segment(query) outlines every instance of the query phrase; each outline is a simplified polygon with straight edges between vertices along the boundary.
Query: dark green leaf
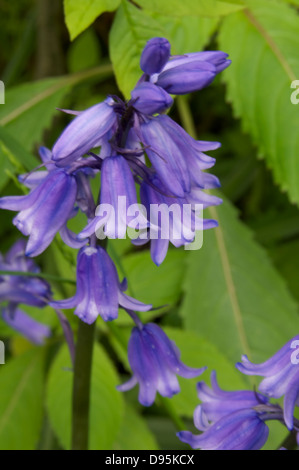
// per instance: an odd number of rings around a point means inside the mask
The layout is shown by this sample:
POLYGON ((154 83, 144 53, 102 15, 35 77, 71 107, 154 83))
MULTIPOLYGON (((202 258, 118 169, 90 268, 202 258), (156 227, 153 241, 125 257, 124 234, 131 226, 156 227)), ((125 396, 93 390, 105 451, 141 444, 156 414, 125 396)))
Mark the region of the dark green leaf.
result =
POLYGON ((42 351, 35 348, 21 356, 11 360, 4 365, 0 366, 0 386, 1 390, 0 411, 0 450, 34 450, 38 443, 43 411, 43 356, 42 351))
POLYGON ((291 103, 291 95, 295 90, 291 88, 291 83, 299 77, 299 61, 298 57, 299 39, 299 19, 293 9, 277 1, 261 0, 246 0, 250 9, 224 19, 220 37, 220 48, 231 55, 232 64, 226 72, 224 76, 228 86, 228 96, 233 105, 236 116, 242 118, 244 129, 250 132, 258 146, 260 155, 266 158, 267 164, 272 170, 276 181, 282 189, 288 192, 291 201, 299 203, 299 162, 298 158, 299 148, 298 130, 299 126, 299 107, 291 103))
POLYGON ((265 251, 254 241, 250 232, 237 218, 236 212, 227 202, 218 208, 212 208, 209 215, 219 221, 219 227, 205 232, 202 250, 189 253, 188 266, 184 284, 186 294, 182 308, 182 313, 187 328, 196 332, 214 344, 229 359, 234 362, 240 360, 241 355, 245 353, 257 362, 266 359, 293 336, 298 327, 298 318, 297 306, 286 288, 285 284, 272 265, 265 251))
MULTIPOLYGON (((112 363, 102 348, 96 344, 94 348, 91 385, 90 432, 89 448, 93 450, 107 450, 112 448, 116 437, 119 431, 123 414, 123 405, 121 393, 116 390, 116 386, 119 382, 112 363)), ((71 370, 71 363, 68 349, 65 345, 58 354, 51 368, 50 373, 47 392, 47 406, 50 419, 53 429, 65 449, 70 449, 71 433, 71 410, 73 373, 71 370)))

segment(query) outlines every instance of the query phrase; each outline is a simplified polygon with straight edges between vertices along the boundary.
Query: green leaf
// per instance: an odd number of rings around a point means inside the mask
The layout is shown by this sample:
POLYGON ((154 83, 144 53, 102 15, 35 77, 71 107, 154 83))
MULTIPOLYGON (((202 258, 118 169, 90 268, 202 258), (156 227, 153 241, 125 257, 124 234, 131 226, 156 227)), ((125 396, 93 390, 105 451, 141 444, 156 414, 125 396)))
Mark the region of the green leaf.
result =
POLYGON ((57 112, 55 108, 59 106, 62 98, 69 89, 68 85, 61 86, 61 79, 46 79, 37 82, 22 84, 6 90, 6 105, 0 109, 0 124, 5 125, 8 131, 20 141, 27 150, 31 150, 34 144, 41 144, 42 140, 42 132, 51 122, 53 115, 57 112))
POLYGON ((171 44, 171 51, 173 55, 179 54, 183 54, 191 52, 197 52, 203 50, 206 45, 209 41, 217 26, 219 21, 219 17, 184 16, 177 18, 152 13, 151 15, 163 29, 163 36, 167 37, 171 44))
POLYGON ((163 36, 163 31, 157 22, 143 11, 138 9, 127 1, 122 3, 116 14, 114 22, 110 32, 109 42, 110 54, 114 70, 119 88, 127 99, 131 91, 142 74, 139 64, 141 53, 147 41, 151 38, 157 36, 163 36))
POLYGON ((116 10, 122 0, 64 0, 65 20, 72 40, 93 23, 96 18, 106 11, 110 12, 116 10))
POLYGON ((92 29, 88 29, 70 45, 67 56, 68 68, 71 73, 73 73, 93 67, 100 63, 101 54, 100 45, 96 32, 92 29))
MULTIPOLYGON (((113 444, 119 431, 122 419, 123 411, 122 394, 115 389, 119 382, 112 363, 102 348, 97 344, 95 344, 93 357, 91 387, 90 424, 89 448, 93 450, 107 450, 113 448, 113 444)), ((65 449, 70 449, 71 437, 71 411, 73 374, 71 370, 71 363, 68 349, 65 345, 60 351, 55 359, 50 371, 47 390, 47 407, 51 424, 54 431, 65 449)))
POLYGON ((42 350, 34 349, 15 359, 11 359, 7 364, 0 366, 0 385, 1 389, 0 412, 0 450, 33 450, 36 448, 39 438, 43 412, 43 357, 42 350))
POLYGON ((49 125, 63 96, 70 90, 70 87, 92 77, 96 77, 100 80, 110 75, 111 69, 111 65, 103 65, 98 67, 71 75, 57 78, 40 80, 40 81, 19 85, 6 90, 6 105, 0 107, 0 126, 4 126, 27 150, 31 150, 34 144, 42 144, 42 133, 49 125))
MULTIPOLYGON (((154 308, 165 306, 163 311, 171 309, 176 304, 180 297, 182 292, 182 282, 184 277, 186 253, 182 250, 170 249, 164 262, 158 267, 151 260, 150 252, 146 251, 129 255, 124 258, 122 262, 124 272, 128 280, 129 287, 128 292, 137 299, 145 303, 152 303, 154 308)), ((146 312, 143 319, 149 318, 151 312, 146 312)))
POLYGON ((160 450, 154 436, 147 426, 146 422, 135 410, 130 404, 126 404, 124 417, 117 437, 113 446, 113 450, 160 450))
POLYGON ((219 221, 219 227, 205 232, 202 250, 190 252, 184 286, 186 293, 181 312, 187 329, 194 331, 210 341, 231 361, 236 362, 245 352, 255 363, 265 360, 293 336, 298 327, 299 321, 297 306, 286 288, 285 284, 272 265, 265 251, 254 241, 250 232, 237 218, 236 211, 227 202, 218 208, 211 208, 209 216, 219 221))
POLYGON ((171 340, 173 340, 181 352, 181 358, 184 364, 190 367, 200 368, 205 366, 209 368, 200 376, 193 379, 185 379, 178 377, 181 389, 180 393, 172 398, 172 402, 178 414, 192 418, 195 407, 199 404, 196 391, 196 385, 198 381, 204 381, 209 384, 211 371, 216 369, 219 386, 225 390, 240 390, 248 388, 248 378, 237 371, 233 363, 210 342, 205 339, 198 334, 190 331, 184 331, 177 329, 165 327, 164 330, 171 340))
POLYGON ((185 1, 177 0, 137 0, 137 3, 146 10, 153 11, 164 15, 173 17, 190 16, 216 16, 228 14, 244 8, 243 2, 236 0, 229 0, 225 1, 219 0, 183 0, 185 1))
POLYGON ((0 127, 0 190, 2 190, 9 180, 11 176, 21 172, 25 172, 25 169, 29 170, 33 168, 38 165, 38 160, 35 158, 23 148, 21 144, 16 140, 2 127, 0 127))
POLYGON ((243 120, 244 129, 250 133, 259 149, 260 156, 266 158, 267 164, 273 171, 275 181, 288 193, 291 201, 299 203, 299 162, 298 158, 299 148, 298 130, 299 126, 299 107, 291 103, 291 95, 295 90, 291 88, 291 82, 299 78, 299 60, 298 56, 299 40, 299 19, 293 9, 281 3, 271 0, 246 0, 250 9, 224 19, 220 35, 220 48, 231 55, 232 64, 224 74, 228 89, 228 98, 233 104, 235 115, 243 120))

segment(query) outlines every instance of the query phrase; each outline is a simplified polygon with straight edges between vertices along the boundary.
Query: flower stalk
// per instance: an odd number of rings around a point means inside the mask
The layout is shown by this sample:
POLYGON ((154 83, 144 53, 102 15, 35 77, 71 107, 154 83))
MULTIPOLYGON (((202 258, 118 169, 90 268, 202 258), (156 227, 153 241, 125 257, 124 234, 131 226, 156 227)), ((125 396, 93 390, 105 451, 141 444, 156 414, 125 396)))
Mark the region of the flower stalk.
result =
POLYGON ((94 340, 95 328, 95 322, 90 325, 80 320, 79 325, 76 349, 74 371, 72 407, 72 450, 88 450, 89 428, 90 393, 91 387, 91 379, 92 361, 94 340))

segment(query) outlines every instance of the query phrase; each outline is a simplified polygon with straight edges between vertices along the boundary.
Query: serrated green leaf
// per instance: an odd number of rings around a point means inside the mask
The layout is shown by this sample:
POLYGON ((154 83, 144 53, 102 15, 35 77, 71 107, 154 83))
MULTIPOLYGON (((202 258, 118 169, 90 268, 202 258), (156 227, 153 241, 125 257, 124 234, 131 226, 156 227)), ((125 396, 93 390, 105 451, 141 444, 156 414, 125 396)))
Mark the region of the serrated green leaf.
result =
POLYGON ((34 450, 37 446, 42 419, 43 411, 43 356, 42 351, 36 348, 17 358, 9 360, 5 365, 0 366, 0 388, 1 392, 0 407, 0 450, 34 450))
POLYGON ((122 0, 64 0, 64 4, 65 20, 72 40, 76 37, 89 26, 93 23, 96 18, 106 11, 110 12, 116 10, 122 0))
POLYGON ((109 43, 110 55, 119 88, 127 99, 131 91, 142 74, 139 64, 141 53, 147 41, 151 38, 157 36, 163 36, 163 31, 157 22, 143 11, 138 9, 127 1, 122 3, 116 14, 114 22, 110 32, 109 43))
POLYGON ((191 16, 213 16, 226 15, 241 9, 245 7, 242 2, 237 0, 225 0, 227 1, 219 0, 183 0, 185 1, 177 0, 137 0, 137 3, 146 10, 157 12, 163 15, 172 17, 191 16))
MULTIPOLYGON (((120 428, 123 414, 123 403, 121 393, 116 390, 116 386, 119 382, 112 363, 102 348, 95 343, 93 357, 91 387, 90 424, 89 449, 94 450, 106 450, 111 449, 120 428)), ((50 371, 47 390, 47 407, 51 424, 54 431, 65 449, 69 449, 71 442, 71 413, 72 391, 73 372, 71 370, 71 363, 68 349, 65 345, 60 351, 55 359, 50 371)))
POLYGON ((117 437, 113 446, 113 450, 159 450, 158 445, 154 436, 147 426, 146 422, 135 410, 130 404, 126 404, 124 417, 117 437))
POLYGON ((231 361, 237 362, 244 353, 250 356, 255 363, 265 360, 295 334, 299 325, 299 318, 296 304, 287 289, 284 282, 277 273, 264 250, 254 241, 250 232, 237 218, 236 212, 227 201, 220 207, 210 209, 209 216, 218 220, 219 228, 205 232, 202 250, 190 252, 184 286, 186 293, 181 312, 187 329, 194 331, 210 341, 231 361))
POLYGON ((260 155, 266 158, 268 166, 272 169, 275 181, 288 193, 291 201, 299 203, 299 162, 298 158, 299 148, 298 130, 299 126, 299 107, 291 103, 291 95, 295 90, 291 88, 292 81, 299 78, 299 59, 298 55, 299 41, 299 19, 294 10, 286 5, 275 1, 255 0, 247 0, 247 4, 250 9, 224 19, 220 35, 220 48, 231 55, 232 64, 224 74, 228 89, 228 98, 232 102, 236 116, 242 118, 244 129, 250 133, 259 148, 260 155))

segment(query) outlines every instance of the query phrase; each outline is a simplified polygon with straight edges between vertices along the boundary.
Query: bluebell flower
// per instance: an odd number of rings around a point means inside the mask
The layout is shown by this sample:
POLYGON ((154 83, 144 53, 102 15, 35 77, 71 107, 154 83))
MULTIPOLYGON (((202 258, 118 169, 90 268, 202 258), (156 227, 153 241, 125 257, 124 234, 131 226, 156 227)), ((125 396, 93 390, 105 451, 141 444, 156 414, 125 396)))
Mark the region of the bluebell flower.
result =
POLYGON ((194 449, 211 450, 257 450, 261 449, 268 439, 269 429, 262 418, 262 416, 256 409, 245 408, 226 415, 224 416, 200 435, 195 435, 187 431, 182 431, 178 433, 179 440, 188 444, 194 449))
POLYGON ((194 423, 197 429, 204 431, 217 421, 225 416, 237 411, 244 409, 248 409, 256 407, 260 405, 269 403, 268 398, 253 391, 225 391, 220 388, 218 384, 215 371, 212 371, 211 376, 211 388, 206 385, 204 381, 197 384, 197 390, 198 398, 202 403, 195 408, 194 415, 194 423))
POLYGON ((106 251, 100 246, 95 247, 87 246, 80 249, 77 261, 77 290, 75 296, 64 300, 50 302, 50 306, 55 308, 70 309, 76 307, 75 314, 83 321, 89 324, 93 323, 99 315, 106 321, 117 319, 119 306, 126 309, 141 311, 147 311, 151 309, 153 305, 146 305, 130 297, 123 292, 126 288, 126 283, 120 284, 115 266, 106 251))
MULTIPOLYGON (((0 277, 0 302, 8 301, 8 310, 12 315, 18 304, 24 304, 39 307, 44 307, 49 301, 51 294, 51 290, 49 284, 44 280, 37 277, 3 274, 0 277)), ((0 255, 0 270, 2 271, 29 272, 38 274, 40 271, 38 266, 34 263, 32 259, 26 257, 25 254, 26 240, 20 238, 11 248, 5 256, 0 255)))
POLYGON ((46 338, 51 335, 50 329, 46 326, 34 320, 17 307, 21 304, 42 308, 47 305, 51 297, 51 290, 49 284, 44 280, 37 277, 26 276, 26 273, 38 274, 40 270, 33 260, 25 256, 26 239, 18 239, 4 256, 0 254, 0 271, 7 271, 24 272, 24 275, 18 275, 2 274, 0 277, 0 302, 6 302, 6 306, 1 307, 1 316, 4 321, 15 330, 19 332, 32 342, 36 344, 43 344, 46 338))
POLYGON ((73 209, 75 203, 77 191, 77 185, 75 177, 67 173, 61 169, 52 170, 27 196, 8 196, 0 199, 0 208, 20 212, 13 220, 13 224, 26 236, 30 235, 25 252, 27 256, 36 256, 44 251, 52 241, 56 233, 61 229, 68 219, 73 209))
POLYGON ((199 436, 187 431, 178 432, 178 436, 180 440, 188 444, 193 448, 197 448, 205 450, 258 450, 264 445, 268 437, 269 429, 265 421, 273 419, 280 419, 281 415, 281 409, 270 404, 267 397, 252 391, 243 390, 241 391, 225 391, 220 388, 217 382, 215 370, 211 375, 211 388, 207 386, 204 382, 198 382, 197 387, 198 397, 202 403, 194 410, 194 423, 197 429, 204 432, 199 436))
POLYGON ((84 155, 92 149, 101 145, 102 140, 105 136, 113 127, 116 123, 117 119, 113 106, 114 102, 113 98, 108 98, 103 102, 95 105, 80 113, 65 129, 54 145, 53 150, 53 159, 58 164, 64 166, 84 155))
MULTIPOLYGON (((100 205, 96 211, 95 216, 83 231, 79 235, 79 239, 86 238, 94 233, 98 233, 98 238, 102 238, 99 233, 102 227, 105 227, 104 235, 113 238, 125 238, 127 226, 130 226, 135 217, 135 213, 130 214, 129 206, 135 206, 137 210, 137 195, 133 176, 128 163, 123 156, 118 155, 105 158, 102 164, 101 173, 100 205)), ((140 218, 141 223, 140 228, 144 228, 148 226, 147 218, 140 218)))
POLYGON ((251 363, 246 356, 242 356, 242 363, 238 363, 236 366, 241 372, 247 375, 255 375, 265 377, 259 386, 259 390, 263 393, 272 398, 279 398, 284 397, 284 419, 289 430, 293 429, 294 418, 293 418, 295 406, 299 406, 299 355, 298 351, 299 343, 299 334, 284 345, 280 350, 264 363, 258 364, 251 363))
MULTIPOLYGON (((142 142, 146 147, 146 152, 154 168, 163 184, 167 188, 168 194, 180 197, 184 197, 186 193, 190 193, 191 186, 197 186, 203 189, 208 189, 219 186, 220 184, 217 178, 202 171, 207 169, 215 164, 215 159, 204 154, 203 148, 209 148, 209 143, 198 142, 193 139, 177 124, 172 119, 165 115, 160 115, 141 124, 141 131, 142 142)), ((211 145, 211 149, 215 148, 220 145, 217 143, 211 145)))
POLYGON ((5 323, 9 325, 13 329, 18 332, 27 339, 34 344, 39 345, 43 345, 47 338, 51 337, 51 329, 47 326, 35 320, 28 315, 20 309, 15 309, 13 313, 8 310, 10 309, 4 308, 1 316, 5 323))
POLYGON ((204 51, 204 52, 184 54, 183 56, 179 56, 171 57, 160 72, 152 75, 150 81, 163 88, 169 93, 178 95, 190 93, 201 89, 209 85, 214 79, 217 74, 222 71, 230 65, 231 61, 227 60, 228 55, 220 51, 204 51))
POLYGON ((133 372, 133 376, 128 382, 118 386, 118 390, 123 391, 129 390, 139 383, 139 400, 142 405, 149 406, 153 404, 157 392, 166 397, 171 397, 180 391, 177 375, 186 378, 192 378, 198 376, 204 372, 205 368, 196 369, 185 366, 180 359, 180 354, 176 346, 167 336, 160 327, 152 323, 149 323, 141 327, 135 327, 129 340, 128 353, 129 362, 133 372))
POLYGON ((144 82, 139 85, 133 89, 131 93, 131 97, 133 101, 133 105, 136 110, 144 114, 153 115, 157 113, 161 113, 165 111, 172 106, 173 100, 171 96, 162 88, 149 82, 144 82))
POLYGON ((210 219, 203 219, 201 210, 209 206, 221 204, 222 200, 218 197, 207 194, 198 188, 192 188, 189 194, 182 198, 167 196, 167 190, 157 177, 151 177, 151 184, 144 182, 141 184, 140 195, 141 201, 147 211, 150 227, 146 237, 143 236, 133 241, 134 245, 141 245, 150 240, 151 246, 151 257, 155 264, 159 266, 165 258, 168 249, 169 243, 172 243, 176 248, 193 242, 197 231, 213 228, 217 226, 217 221, 210 219))
POLYGON ((146 75, 151 75, 160 72, 163 68, 167 62, 170 56, 170 51, 171 47, 169 41, 165 38, 156 37, 149 40, 146 44, 143 50, 140 61, 140 67, 146 75))

